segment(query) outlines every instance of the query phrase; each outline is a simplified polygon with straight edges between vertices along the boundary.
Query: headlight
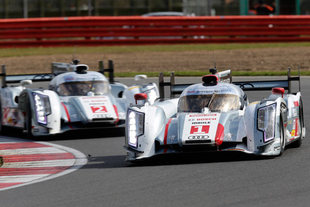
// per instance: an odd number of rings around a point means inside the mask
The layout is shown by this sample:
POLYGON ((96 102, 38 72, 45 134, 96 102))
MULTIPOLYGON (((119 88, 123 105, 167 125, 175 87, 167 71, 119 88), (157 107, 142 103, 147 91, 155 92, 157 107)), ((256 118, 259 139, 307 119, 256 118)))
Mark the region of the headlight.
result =
POLYGON ((127 115, 127 135, 128 145, 137 148, 138 144, 138 137, 144 134, 144 113, 139 112, 131 110, 128 110, 127 115))
POLYGON ((272 104, 261 108, 259 109, 258 110, 257 128, 264 133, 264 142, 266 142, 273 139, 275 135, 275 124, 276 108, 276 104, 272 104))
POLYGON ((51 114, 51 106, 49 101, 49 97, 45 95, 33 92, 32 94, 34 99, 34 106, 35 108, 37 121, 38 123, 46 125, 47 123, 47 115, 51 114))

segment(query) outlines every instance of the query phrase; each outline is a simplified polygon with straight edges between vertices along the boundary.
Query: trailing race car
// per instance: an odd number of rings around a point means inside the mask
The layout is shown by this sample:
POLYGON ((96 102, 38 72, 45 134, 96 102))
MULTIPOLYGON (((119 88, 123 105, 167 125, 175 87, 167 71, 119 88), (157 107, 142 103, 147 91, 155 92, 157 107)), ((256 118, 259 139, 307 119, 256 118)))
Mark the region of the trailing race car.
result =
POLYGON ((171 94, 181 92, 180 97, 156 103, 152 105, 134 106, 130 107, 127 112, 125 146, 127 150, 127 160, 132 161, 155 156, 160 154, 171 153, 205 151, 237 151, 259 155, 272 156, 282 155, 286 145, 290 144, 300 146, 306 132, 304 124, 302 99, 300 91, 292 95, 290 83, 294 80, 300 81, 300 77, 290 77, 286 80, 264 81, 252 81, 231 83, 230 70, 219 73, 212 69, 213 74, 204 76, 201 83, 190 85, 174 84, 174 79, 169 83, 160 82, 160 86, 171 85, 171 94), (260 101, 249 103, 245 90, 268 90, 272 91, 270 96, 260 101), (224 82, 224 77, 230 77, 228 82, 224 82), (285 88, 290 92, 285 95, 285 88))
MULTIPOLYGON (((99 72, 93 71, 88 71, 88 66, 84 64, 79 64, 75 60, 73 64, 59 63, 52 63, 52 74, 15 75, 6 76, 5 69, 2 74, 2 89, 0 90, 1 102, 0 109, 1 125, 1 129, 5 126, 17 127, 22 129, 30 136, 38 136, 62 133, 69 130, 80 129, 110 127, 124 127, 127 107, 130 103, 127 99, 123 98, 124 91, 129 90, 127 86, 123 84, 114 82, 113 69, 113 63, 109 62, 110 68, 104 69, 102 63, 99 72), (33 82, 31 81, 50 81, 48 89, 39 89, 25 88, 33 82), (21 84, 17 86, 7 86, 8 83, 17 83, 21 81, 21 84), (110 72, 109 76, 109 80, 104 76, 103 72, 110 72)), ((133 96, 136 94, 125 92, 129 95, 133 96)))

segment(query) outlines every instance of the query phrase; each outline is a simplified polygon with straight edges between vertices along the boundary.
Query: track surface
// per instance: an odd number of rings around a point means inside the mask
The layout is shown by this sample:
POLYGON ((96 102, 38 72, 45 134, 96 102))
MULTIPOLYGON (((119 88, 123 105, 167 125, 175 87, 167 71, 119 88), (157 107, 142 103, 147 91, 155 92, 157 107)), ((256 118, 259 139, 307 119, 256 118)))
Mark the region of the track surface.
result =
MULTIPOLYGON (((14 207, 30 207, 37 206, 52 207, 73 206, 77 207, 96 206, 205 206, 308 206, 310 202, 310 178, 310 142, 307 135, 300 149, 288 148, 281 157, 270 159, 263 159, 247 155, 232 153, 228 154, 212 153, 201 155, 167 157, 167 161, 161 159, 142 166, 132 165, 124 162, 125 152, 122 147, 124 143, 124 138, 117 130, 89 133, 64 135, 52 138, 51 142, 73 148, 90 155, 88 164, 76 172, 51 180, 1 192, 0 197, 0 205, 14 207), (111 137, 112 133, 116 137, 111 137)), ((310 78, 303 78, 302 90, 306 128, 310 131, 310 125, 308 121, 310 117, 310 78)), ((256 100, 256 95, 249 94, 250 101, 256 100)))

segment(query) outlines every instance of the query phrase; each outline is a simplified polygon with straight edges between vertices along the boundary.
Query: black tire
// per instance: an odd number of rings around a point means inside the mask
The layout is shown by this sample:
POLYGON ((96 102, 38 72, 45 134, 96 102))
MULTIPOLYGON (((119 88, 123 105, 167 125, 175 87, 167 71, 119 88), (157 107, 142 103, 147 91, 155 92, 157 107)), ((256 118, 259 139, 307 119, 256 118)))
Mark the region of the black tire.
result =
POLYGON ((25 122, 25 126, 26 134, 28 138, 32 138, 33 137, 32 130, 32 111, 30 105, 30 100, 28 100, 28 103, 26 105, 26 109, 25 122))
POLYGON ((3 119, 2 105, 0 102, 0 134, 4 134, 5 132, 5 128, 2 123, 3 119))
POLYGON ((301 130, 300 135, 300 137, 295 141, 291 144, 291 147, 296 148, 300 147, 302 144, 303 138, 302 140, 303 134, 302 135, 303 131, 304 125, 303 108, 302 101, 300 98, 299 113, 299 120, 300 132, 301 130))
POLYGON ((279 156, 281 156, 283 153, 284 152, 286 143, 284 135, 284 129, 283 124, 282 117, 280 117, 280 125, 279 129, 280 135, 280 152, 279 156))

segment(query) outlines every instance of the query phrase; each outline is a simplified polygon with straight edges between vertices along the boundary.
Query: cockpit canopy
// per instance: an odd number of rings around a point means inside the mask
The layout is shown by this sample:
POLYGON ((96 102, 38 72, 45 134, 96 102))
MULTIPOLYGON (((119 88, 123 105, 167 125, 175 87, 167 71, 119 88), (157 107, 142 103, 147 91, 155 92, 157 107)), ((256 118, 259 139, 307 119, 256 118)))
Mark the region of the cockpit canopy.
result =
POLYGON ((241 102, 239 96, 238 96, 234 94, 220 94, 212 93, 214 94, 210 94, 190 95, 183 96, 179 99, 178 106, 178 112, 196 112, 201 113, 206 106, 211 112, 226 112, 234 110, 239 110, 241 107, 241 102))
POLYGON ((57 86, 57 93, 61 96, 85 96, 89 94, 89 92, 91 92, 95 95, 101 95, 109 93, 109 83, 106 81, 100 80, 98 80, 94 81, 79 81, 65 82, 57 86))

